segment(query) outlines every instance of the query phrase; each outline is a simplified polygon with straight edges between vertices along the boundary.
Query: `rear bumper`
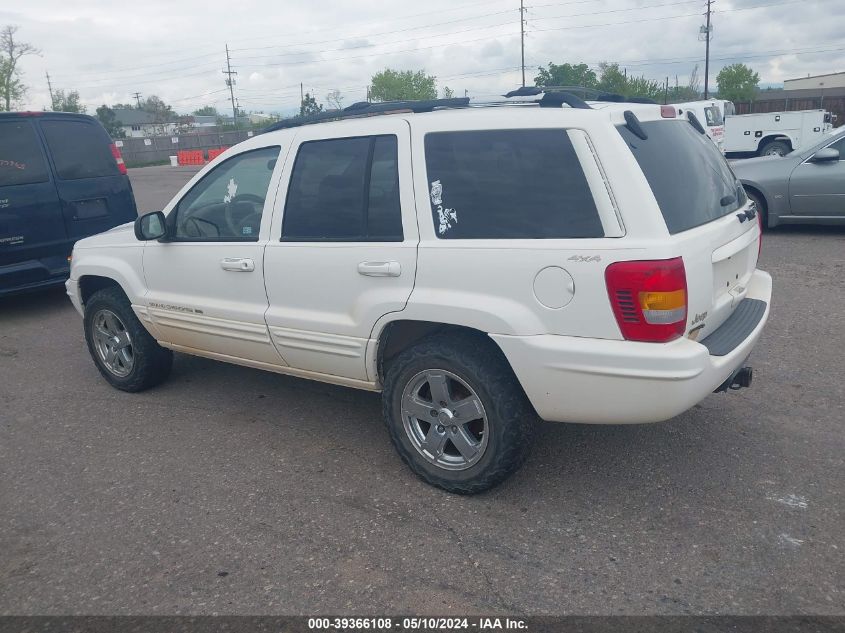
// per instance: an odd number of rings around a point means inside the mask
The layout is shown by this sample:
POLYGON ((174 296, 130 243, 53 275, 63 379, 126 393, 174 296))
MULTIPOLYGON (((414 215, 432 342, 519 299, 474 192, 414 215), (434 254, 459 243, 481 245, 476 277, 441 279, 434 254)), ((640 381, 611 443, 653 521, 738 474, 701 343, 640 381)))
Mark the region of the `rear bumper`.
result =
POLYGON ((769 315, 772 287, 771 276, 758 269, 749 282, 746 297, 766 302, 765 312, 750 333, 731 350, 719 356, 712 355, 703 344, 684 338, 665 344, 644 343, 547 335, 533 336, 491 335, 504 352, 521 384, 540 417, 549 421, 609 424, 646 423, 669 419, 689 409, 709 395, 743 365, 760 337, 769 315))

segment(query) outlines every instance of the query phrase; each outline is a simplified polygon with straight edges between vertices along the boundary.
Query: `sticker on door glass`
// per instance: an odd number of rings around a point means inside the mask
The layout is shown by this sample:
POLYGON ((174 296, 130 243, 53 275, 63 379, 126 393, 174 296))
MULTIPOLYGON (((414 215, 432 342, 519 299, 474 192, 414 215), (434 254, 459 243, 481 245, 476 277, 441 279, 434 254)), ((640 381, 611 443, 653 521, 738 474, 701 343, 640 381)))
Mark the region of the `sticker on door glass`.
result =
POLYGON ((443 235, 457 223, 457 214, 455 209, 444 208, 443 201, 443 188, 440 180, 436 180, 431 183, 431 188, 430 195, 432 203, 438 214, 438 219, 439 223, 438 230, 439 234, 443 235))
POLYGON ((227 186, 227 193, 222 200, 226 203, 229 203, 235 196, 239 185, 235 182, 234 178, 230 178, 229 182, 227 186))

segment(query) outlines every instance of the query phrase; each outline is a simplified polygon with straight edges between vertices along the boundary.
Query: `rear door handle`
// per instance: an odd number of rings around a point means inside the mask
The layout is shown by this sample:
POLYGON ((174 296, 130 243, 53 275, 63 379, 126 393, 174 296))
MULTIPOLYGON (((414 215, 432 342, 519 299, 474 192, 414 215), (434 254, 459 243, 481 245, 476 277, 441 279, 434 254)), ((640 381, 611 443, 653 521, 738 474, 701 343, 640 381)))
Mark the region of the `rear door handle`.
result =
POLYGON ((399 262, 395 261, 382 262, 369 261, 358 263, 358 273, 365 276, 380 277, 398 277, 401 273, 401 267, 399 262))
POLYGON ((220 263, 222 269, 227 271, 240 272, 251 272, 255 270, 255 264, 253 259, 249 258, 223 258, 220 263))

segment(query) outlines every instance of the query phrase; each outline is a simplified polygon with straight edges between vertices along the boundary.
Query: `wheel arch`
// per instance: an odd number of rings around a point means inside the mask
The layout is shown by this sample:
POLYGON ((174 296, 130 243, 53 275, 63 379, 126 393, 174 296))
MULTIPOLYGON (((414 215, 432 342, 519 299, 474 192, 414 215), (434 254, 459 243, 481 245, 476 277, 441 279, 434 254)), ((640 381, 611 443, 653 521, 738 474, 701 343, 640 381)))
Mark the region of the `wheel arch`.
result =
POLYGON ((762 151, 769 143, 777 141, 782 141, 789 145, 791 152, 795 147, 794 142, 791 136, 780 133, 775 134, 770 134, 760 139, 757 148, 758 153, 762 151))
POLYGON ((743 188, 750 194, 754 196, 760 200, 762 208, 757 211, 762 214, 763 222, 763 226, 767 228, 769 227, 769 220, 770 216, 769 211, 769 202, 766 195, 758 185, 744 181, 742 181, 743 188))
POLYGON ((88 274, 80 277, 78 281, 81 302, 84 306, 95 293, 106 288, 114 287, 118 288, 126 294, 126 292, 119 282, 110 277, 93 274, 88 274))
POLYGON ((474 339, 479 345, 483 345, 495 350, 510 367, 510 364, 500 346, 485 332, 474 327, 459 324, 411 319, 396 319, 388 322, 373 337, 377 340, 374 362, 377 379, 382 383, 385 373, 385 369, 392 359, 402 352, 421 340, 435 334, 446 336, 462 336, 474 339))

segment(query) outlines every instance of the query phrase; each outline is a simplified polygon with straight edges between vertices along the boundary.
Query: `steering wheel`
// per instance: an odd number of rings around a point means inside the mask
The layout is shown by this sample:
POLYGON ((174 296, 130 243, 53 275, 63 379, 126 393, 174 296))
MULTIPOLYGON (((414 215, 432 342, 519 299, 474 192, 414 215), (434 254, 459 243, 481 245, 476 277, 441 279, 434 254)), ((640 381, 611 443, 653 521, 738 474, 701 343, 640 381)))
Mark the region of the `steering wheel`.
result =
POLYGON ((232 235, 239 236, 243 235, 243 227, 247 226, 252 221, 257 219, 256 224, 260 224, 261 217, 265 200, 258 195, 245 193, 237 195, 227 203, 224 212, 224 218, 229 229, 232 235), (243 210, 251 206, 251 210, 243 210))

